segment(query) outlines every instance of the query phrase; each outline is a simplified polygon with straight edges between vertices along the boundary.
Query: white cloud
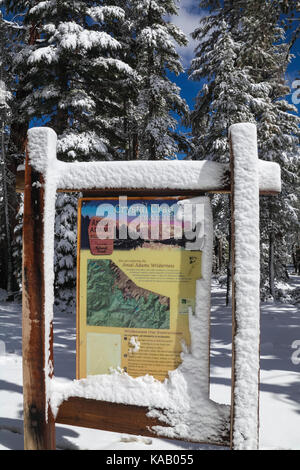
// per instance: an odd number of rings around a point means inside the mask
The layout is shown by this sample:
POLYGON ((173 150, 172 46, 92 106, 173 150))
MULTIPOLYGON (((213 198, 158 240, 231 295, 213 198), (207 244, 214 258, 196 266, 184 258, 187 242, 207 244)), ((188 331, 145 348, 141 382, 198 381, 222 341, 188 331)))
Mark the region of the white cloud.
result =
POLYGON ((186 35, 189 41, 188 45, 185 47, 176 47, 178 53, 181 57, 183 65, 185 69, 189 68, 191 61, 194 57, 194 50, 197 45, 197 41, 193 40, 190 35, 199 25, 199 21, 205 15, 204 11, 199 9, 200 8, 195 8, 195 0, 181 0, 180 3, 179 12, 178 16, 175 15, 170 18, 170 21, 180 28, 186 35))

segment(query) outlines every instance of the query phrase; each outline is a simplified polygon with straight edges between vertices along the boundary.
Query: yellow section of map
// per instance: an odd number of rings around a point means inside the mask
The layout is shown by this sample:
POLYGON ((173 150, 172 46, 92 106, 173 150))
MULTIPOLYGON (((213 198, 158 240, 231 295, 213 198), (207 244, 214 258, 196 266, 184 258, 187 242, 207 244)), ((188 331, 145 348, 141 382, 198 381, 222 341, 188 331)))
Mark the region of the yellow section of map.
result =
MULTIPOLYGON (((93 256, 89 250, 80 250, 80 268, 78 322, 79 331, 78 340, 78 349, 79 357, 78 378, 85 377, 90 374, 98 374, 109 373, 109 369, 119 367, 133 377, 149 374, 160 380, 164 380, 168 375, 168 371, 176 369, 181 361, 182 341, 189 344, 190 340, 188 314, 190 310, 194 311, 196 290, 196 280, 201 277, 201 252, 185 250, 181 248, 167 246, 160 244, 149 243, 144 246, 130 250, 114 250, 111 255, 93 256), (126 296, 130 295, 138 297, 142 296, 144 289, 146 297, 150 292, 159 297, 159 301, 169 305, 169 327, 164 329, 116 327, 87 325, 87 292, 88 260, 111 260, 124 275, 124 279, 129 279, 130 292, 124 292, 124 302, 126 296)), ((99 291, 99 296, 104 295, 103 291, 99 291)))

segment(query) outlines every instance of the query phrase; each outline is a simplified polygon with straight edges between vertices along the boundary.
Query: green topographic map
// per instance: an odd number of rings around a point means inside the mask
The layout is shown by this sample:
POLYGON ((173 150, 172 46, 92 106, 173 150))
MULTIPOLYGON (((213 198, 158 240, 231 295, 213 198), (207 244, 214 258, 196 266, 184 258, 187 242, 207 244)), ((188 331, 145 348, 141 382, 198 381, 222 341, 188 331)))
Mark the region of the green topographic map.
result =
POLYGON ((170 329, 170 302, 169 298, 137 286, 119 267, 109 260, 105 259, 101 260, 88 260, 87 271, 87 324, 91 326, 100 326, 130 328, 165 329, 170 329))

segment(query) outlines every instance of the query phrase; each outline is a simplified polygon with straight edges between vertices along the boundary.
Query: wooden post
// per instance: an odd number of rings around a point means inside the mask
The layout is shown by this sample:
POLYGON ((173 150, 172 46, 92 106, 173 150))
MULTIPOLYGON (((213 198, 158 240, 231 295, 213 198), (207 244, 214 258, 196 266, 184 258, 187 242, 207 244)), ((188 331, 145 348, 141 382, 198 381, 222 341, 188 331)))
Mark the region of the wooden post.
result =
MULTIPOLYGON (((44 225, 43 218, 44 198, 43 177, 32 170, 27 153, 25 172, 23 244, 23 359, 23 385, 24 407, 24 450, 46 450, 55 449, 55 424, 47 399, 46 389, 45 346, 45 330, 44 297, 45 292, 44 279, 44 225)), ((51 353, 50 362, 54 361, 51 353)))
MULTIPOLYGON (((24 201, 23 254, 23 368, 24 400, 24 431, 25 449, 38 450, 55 449, 55 423, 49 404, 49 383, 53 369, 53 332, 51 304, 53 300, 53 279, 50 270, 44 270, 45 255, 49 265, 53 260, 54 234, 54 193, 60 186, 59 174, 64 191, 88 191, 109 196, 115 193, 124 194, 170 195, 191 194, 183 185, 177 166, 170 162, 170 170, 179 177, 170 188, 163 180, 160 188, 144 188, 144 179, 147 169, 136 162, 125 162, 132 167, 133 175, 140 178, 138 188, 122 185, 122 168, 116 178, 116 167, 112 168, 109 162, 91 163, 88 170, 79 163, 64 165, 56 161, 56 141, 52 130, 45 128, 30 130, 29 139, 33 142, 31 159, 26 155, 24 201), (46 209, 48 230, 45 237, 44 205, 46 209), (73 187, 73 175, 80 175, 77 181, 78 188, 73 187), (46 200, 44 196, 44 177, 50 184, 46 186, 46 200), (94 172, 101 175, 100 184, 94 177, 94 172), (44 255, 44 239, 47 239, 47 250, 44 255), (111 182, 114 177, 116 186, 111 182)), ((204 192, 231 193, 232 225, 232 270, 233 344, 231 424, 231 447, 235 449, 253 449, 258 447, 259 322, 259 166, 256 137, 252 123, 232 126, 231 139, 231 188, 227 188, 227 183, 216 182, 211 189, 207 188, 202 166, 193 161, 190 175, 199 183, 193 194, 204 192), (245 306, 244 297, 248 300, 245 306)), ((109 415, 112 411, 123 416, 123 423, 127 432, 135 430, 148 432, 149 419, 141 416, 147 412, 135 406, 128 406, 72 397, 59 408, 58 422, 96 427, 100 425, 110 430, 117 430, 119 419, 113 423, 109 415)), ((262 183, 261 194, 277 194, 280 190, 280 172, 276 165, 268 162, 263 164, 264 171, 271 173, 273 183, 262 183)), ((208 163, 208 175, 219 166, 208 163)), ((227 440, 223 426, 219 443, 227 440)), ((148 162, 148 168, 156 167, 157 162, 148 162)), ((225 175, 224 169, 219 168, 218 172, 225 175)))
POLYGON ((259 300, 260 294, 259 225, 259 188, 257 142, 255 124, 234 124, 230 130, 231 180, 231 220, 232 274, 232 372, 231 425, 230 441, 232 449, 241 450, 254 450, 258 448, 259 438, 259 380, 260 304, 259 300))

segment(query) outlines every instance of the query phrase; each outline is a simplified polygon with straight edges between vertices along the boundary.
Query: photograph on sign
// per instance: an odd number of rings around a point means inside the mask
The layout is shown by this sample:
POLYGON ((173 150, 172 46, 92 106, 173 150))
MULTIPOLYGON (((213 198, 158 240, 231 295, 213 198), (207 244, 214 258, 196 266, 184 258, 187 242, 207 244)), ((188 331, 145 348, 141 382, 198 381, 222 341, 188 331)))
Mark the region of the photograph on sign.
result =
POLYGON ((202 205, 184 204, 182 198, 175 197, 137 198, 121 196, 113 198, 84 198, 79 201, 78 292, 77 321, 77 378, 83 378, 91 375, 108 374, 113 370, 122 370, 133 377, 150 375, 161 381, 168 377, 168 373, 179 366, 184 345, 190 346, 189 314, 195 314, 196 281, 201 278, 204 214, 202 205))

